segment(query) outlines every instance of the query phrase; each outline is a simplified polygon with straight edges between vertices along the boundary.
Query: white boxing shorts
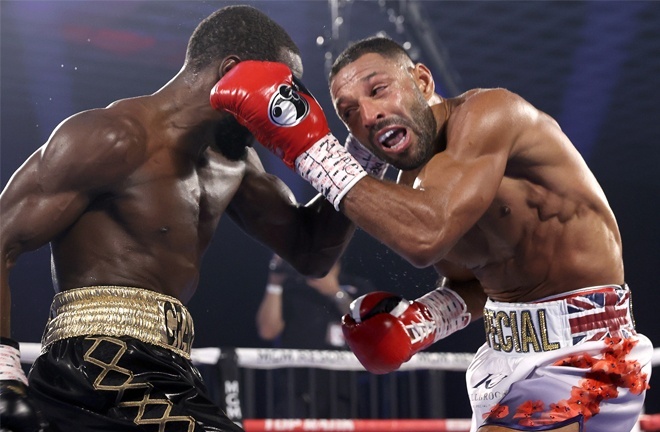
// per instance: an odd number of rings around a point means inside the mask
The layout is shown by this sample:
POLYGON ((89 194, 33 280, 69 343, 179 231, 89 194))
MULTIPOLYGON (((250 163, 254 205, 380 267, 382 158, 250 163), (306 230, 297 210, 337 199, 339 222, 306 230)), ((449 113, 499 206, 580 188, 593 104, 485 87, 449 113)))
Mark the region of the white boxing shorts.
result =
POLYGON ((578 423, 582 432, 631 431, 641 413, 651 371, 652 344, 648 338, 636 332, 630 306, 630 292, 627 286, 612 285, 586 288, 543 299, 532 303, 504 303, 488 300, 483 311, 487 342, 477 352, 466 374, 468 392, 473 412, 471 431, 476 432, 482 425, 497 425, 520 431, 541 431, 578 423))

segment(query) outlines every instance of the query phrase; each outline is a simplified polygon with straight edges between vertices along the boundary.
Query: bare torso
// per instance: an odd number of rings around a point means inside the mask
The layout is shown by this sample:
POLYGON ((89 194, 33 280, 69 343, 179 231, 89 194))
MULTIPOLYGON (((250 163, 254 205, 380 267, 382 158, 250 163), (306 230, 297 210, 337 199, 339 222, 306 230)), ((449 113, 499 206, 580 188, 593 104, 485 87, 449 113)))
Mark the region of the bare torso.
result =
MULTIPOLYGON (((153 94, 116 101, 106 108, 83 111, 66 119, 55 129, 46 143, 36 150, 12 176, 0 195, 0 301, 0 334, 10 335, 10 272, 22 254, 50 244, 52 251, 52 274, 56 291, 92 286, 129 286, 161 292, 187 303, 198 286, 202 260, 224 213, 246 234, 283 258, 301 273, 310 276, 323 276, 346 248, 356 227, 320 195, 301 206, 282 180, 266 172, 255 150, 250 145, 254 137, 231 114, 214 109, 209 102, 209 91, 219 78, 216 66, 196 72, 184 66, 178 75, 153 94)), ((286 61, 301 70, 299 57, 287 52, 286 61)), ((232 59, 225 64, 229 68, 236 62, 232 59)))
POLYGON ((131 286, 150 289, 176 297, 185 302, 191 297, 197 286, 202 256, 208 245, 223 213, 241 183, 246 167, 246 158, 231 160, 211 148, 212 134, 205 133, 197 134, 186 127, 180 127, 167 115, 150 105, 149 97, 121 101, 106 109, 88 113, 86 121, 112 124, 118 116, 130 124, 125 133, 136 137, 125 157, 130 157, 132 168, 121 180, 105 186, 92 197, 86 211, 65 231, 52 241, 54 279, 60 290, 93 285, 114 285, 131 286))
MULTIPOLYGON (((624 282, 620 234, 612 212, 598 183, 575 148, 564 135, 555 121, 518 98, 527 121, 517 134, 509 155, 504 174, 493 201, 475 225, 464 234, 445 257, 445 262, 469 270, 480 282, 489 297, 502 301, 529 301, 583 287, 624 282)), ((452 113, 447 128, 447 151, 452 152, 452 139, 455 130, 461 128, 461 124, 452 124, 452 118, 458 117, 465 101, 474 94, 470 93, 449 101, 452 113)), ((432 161, 416 176, 423 181, 424 177, 432 174, 432 161)), ((444 263, 440 262, 436 266, 442 271, 444 263)))

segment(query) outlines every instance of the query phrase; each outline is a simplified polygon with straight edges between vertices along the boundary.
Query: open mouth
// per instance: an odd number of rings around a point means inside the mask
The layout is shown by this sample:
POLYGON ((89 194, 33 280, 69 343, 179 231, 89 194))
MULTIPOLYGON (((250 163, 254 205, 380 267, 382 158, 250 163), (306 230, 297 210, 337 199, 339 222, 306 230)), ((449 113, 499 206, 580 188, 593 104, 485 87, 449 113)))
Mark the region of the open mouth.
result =
POLYGON ((406 128, 391 128, 384 131, 377 136, 377 142, 383 147, 389 151, 400 151, 407 145, 408 141, 408 134, 406 128))

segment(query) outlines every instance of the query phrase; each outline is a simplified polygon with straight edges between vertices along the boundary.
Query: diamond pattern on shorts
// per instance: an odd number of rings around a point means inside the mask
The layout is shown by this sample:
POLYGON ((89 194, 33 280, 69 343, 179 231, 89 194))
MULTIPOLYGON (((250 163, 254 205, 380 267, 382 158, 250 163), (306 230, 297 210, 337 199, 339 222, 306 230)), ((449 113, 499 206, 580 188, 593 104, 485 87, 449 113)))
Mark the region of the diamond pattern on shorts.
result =
POLYGON ((173 407, 172 402, 165 398, 152 398, 153 385, 149 383, 134 382, 134 376, 132 371, 117 365, 127 349, 125 342, 117 338, 99 336, 85 338, 94 342, 84 355, 84 360, 101 368, 102 370, 94 381, 93 385, 96 390, 117 392, 118 407, 138 410, 133 419, 134 423, 141 426, 154 425, 153 432, 166 432, 166 428, 170 430, 193 432, 195 425, 194 419, 189 416, 180 416, 170 415, 173 407), (176 422, 181 424, 175 426, 176 422))

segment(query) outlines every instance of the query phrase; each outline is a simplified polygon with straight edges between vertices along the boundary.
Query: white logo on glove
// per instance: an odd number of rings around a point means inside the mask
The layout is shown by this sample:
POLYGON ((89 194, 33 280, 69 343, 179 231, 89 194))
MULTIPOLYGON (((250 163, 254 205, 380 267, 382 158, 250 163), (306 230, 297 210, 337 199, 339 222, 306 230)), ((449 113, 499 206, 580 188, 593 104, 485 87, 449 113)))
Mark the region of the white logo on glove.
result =
POLYGON ((282 127, 289 127, 296 126, 306 117, 310 110, 308 101, 299 95, 295 88, 286 84, 281 84, 276 92, 271 98, 268 109, 268 113, 270 121, 277 126, 282 127))

